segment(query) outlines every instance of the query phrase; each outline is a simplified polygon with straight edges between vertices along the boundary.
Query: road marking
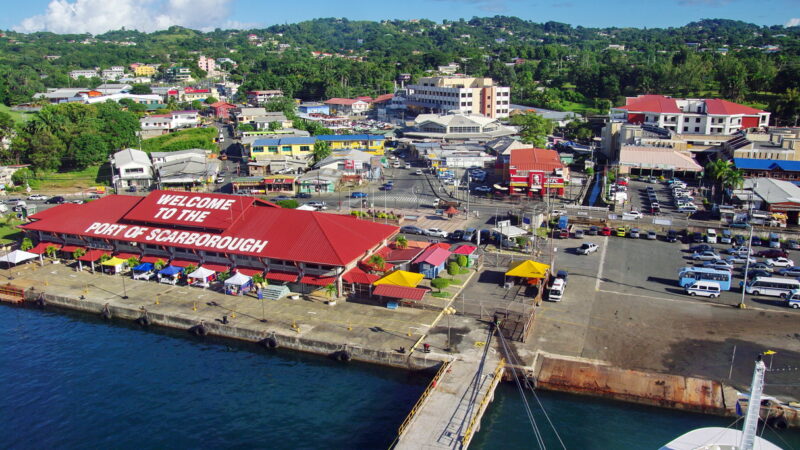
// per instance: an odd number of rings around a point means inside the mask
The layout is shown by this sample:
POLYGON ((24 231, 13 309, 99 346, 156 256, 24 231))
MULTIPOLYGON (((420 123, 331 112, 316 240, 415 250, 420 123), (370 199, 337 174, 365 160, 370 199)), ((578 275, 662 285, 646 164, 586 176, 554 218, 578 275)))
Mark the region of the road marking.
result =
POLYGON ((602 274, 605 261, 606 252, 608 247, 608 235, 604 239, 603 248, 601 252, 601 257, 600 255, 601 260, 598 269, 595 290, 598 291, 600 290, 600 283, 602 278, 602 274))
MULTIPOLYGON (((694 300, 687 300, 676 298, 660 297, 614 291, 606 290, 599 290, 599 292, 618 295, 638 297, 653 300, 674 302, 698 305, 714 306, 719 307, 734 308, 734 305, 719 303, 711 303, 694 300)), ((782 310, 773 309, 754 306, 746 306, 750 310, 763 311, 775 313, 785 313, 800 314, 800 311, 796 311, 792 309, 782 310)))

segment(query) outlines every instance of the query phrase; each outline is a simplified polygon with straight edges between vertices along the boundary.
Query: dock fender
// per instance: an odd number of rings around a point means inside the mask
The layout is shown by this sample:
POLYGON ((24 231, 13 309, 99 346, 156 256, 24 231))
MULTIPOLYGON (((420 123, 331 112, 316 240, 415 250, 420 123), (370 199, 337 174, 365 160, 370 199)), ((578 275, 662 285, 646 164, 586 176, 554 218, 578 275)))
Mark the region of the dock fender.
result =
POLYGON ((112 317, 109 306, 108 304, 105 304, 101 312, 101 317, 102 317, 107 320, 110 320, 112 317))
POLYGON ((263 347, 271 349, 275 349, 278 348, 278 344, 277 340, 273 337, 269 337, 264 339, 259 342, 263 347))
POLYGON ((788 428, 788 423, 787 419, 783 416, 779 416, 777 417, 771 417, 767 419, 767 424, 774 428, 778 430, 784 430, 788 428))
POLYGON ((189 331, 193 334, 197 336, 207 336, 208 334, 208 330, 204 324, 200 322, 200 324, 194 326, 189 329, 189 331))
POLYGON ((335 356, 336 359, 341 362, 348 362, 352 359, 352 355, 346 350, 342 350, 338 352, 337 352, 335 356))
POLYGON ((148 315, 147 313, 143 314, 143 315, 136 319, 136 323, 144 327, 151 325, 151 320, 148 315))
POLYGON ((35 305, 38 307, 43 309, 46 305, 47 304, 45 298, 44 299, 44 294, 40 294, 36 300, 35 301, 35 305))

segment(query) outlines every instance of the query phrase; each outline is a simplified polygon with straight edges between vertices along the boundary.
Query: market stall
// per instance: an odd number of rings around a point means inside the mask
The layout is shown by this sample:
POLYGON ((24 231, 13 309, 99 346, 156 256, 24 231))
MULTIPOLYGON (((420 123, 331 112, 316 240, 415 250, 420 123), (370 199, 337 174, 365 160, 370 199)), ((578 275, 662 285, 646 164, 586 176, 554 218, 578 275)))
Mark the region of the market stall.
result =
POLYGON ((150 280, 155 275, 154 270, 154 265, 151 263, 141 263, 132 269, 133 275, 133 280, 150 280))
POLYGON ((238 271, 236 274, 225 280, 224 285, 226 294, 231 295, 242 295, 250 291, 253 287, 253 282, 252 277, 246 275, 238 271))
POLYGON ((184 269, 180 267, 170 265, 163 269, 158 272, 158 279, 160 283, 175 285, 178 281, 181 273, 183 273, 184 269))
POLYGON ((187 276, 188 280, 188 284, 194 286, 199 286, 204 288, 208 288, 216 275, 216 272, 213 271, 204 267, 200 267, 188 275, 187 276))
POLYGON ((0 256, 0 262, 4 262, 8 264, 9 267, 29 260, 37 257, 36 254, 20 250, 15 250, 5 255, 0 256))
POLYGON ((127 260, 116 257, 113 257, 101 263, 102 269, 105 272, 111 274, 117 274, 123 271, 127 266, 127 260))

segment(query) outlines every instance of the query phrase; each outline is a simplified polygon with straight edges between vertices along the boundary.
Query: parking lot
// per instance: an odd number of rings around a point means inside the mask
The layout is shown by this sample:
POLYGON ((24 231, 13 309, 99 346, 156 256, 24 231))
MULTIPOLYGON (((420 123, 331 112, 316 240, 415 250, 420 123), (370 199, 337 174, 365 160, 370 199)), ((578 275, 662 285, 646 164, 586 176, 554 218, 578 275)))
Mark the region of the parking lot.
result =
MULTIPOLYGON (((656 183, 652 183, 630 180, 627 187, 628 201, 625 208, 626 211, 633 210, 642 212, 647 216, 663 216, 687 218, 690 214, 687 212, 679 212, 675 197, 669 185, 663 182, 656 183), (657 215, 650 212, 650 203, 647 192, 648 187, 653 187, 661 211, 657 215)), ((696 192, 698 187, 689 182, 686 191, 693 195, 695 204, 699 207, 698 203, 703 201, 696 192)))

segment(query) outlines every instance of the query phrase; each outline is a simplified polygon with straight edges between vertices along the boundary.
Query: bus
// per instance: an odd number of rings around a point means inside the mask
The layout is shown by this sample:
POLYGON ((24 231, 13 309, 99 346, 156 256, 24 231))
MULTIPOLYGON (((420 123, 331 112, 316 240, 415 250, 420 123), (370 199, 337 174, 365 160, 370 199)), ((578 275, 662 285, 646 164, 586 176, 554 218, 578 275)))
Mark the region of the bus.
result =
POLYGON ((761 295, 766 296, 775 296, 787 299, 793 289, 800 289, 800 281, 791 278, 771 277, 757 277, 746 284, 745 293, 757 296, 761 295))
POLYGON ((691 285, 696 281, 703 280, 717 282, 719 285, 721 290, 726 291, 730 290, 732 274, 726 270, 722 270, 699 267, 685 267, 679 271, 679 285, 684 288, 691 285))

